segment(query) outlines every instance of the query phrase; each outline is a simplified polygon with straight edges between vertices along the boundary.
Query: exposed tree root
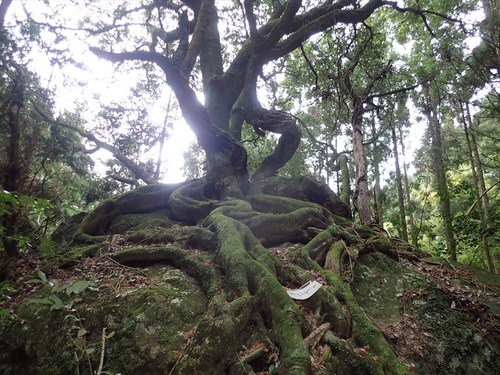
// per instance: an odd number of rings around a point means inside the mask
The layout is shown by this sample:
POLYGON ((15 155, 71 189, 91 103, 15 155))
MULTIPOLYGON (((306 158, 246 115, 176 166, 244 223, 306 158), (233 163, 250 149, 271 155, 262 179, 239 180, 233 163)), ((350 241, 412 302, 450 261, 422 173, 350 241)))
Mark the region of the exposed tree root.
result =
POLYGON ((113 253, 112 258, 123 264, 134 265, 167 262, 184 271, 198 280, 210 301, 205 315, 171 370, 171 373, 192 374, 210 368, 213 373, 250 374, 264 370, 262 354, 239 358, 239 348, 271 343, 279 359, 278 374, 304 374, 312 373, 311 352, 317 346, 328 347, 333 356, 344 362, 336 368, 358 374, 369 368, 371 373, 400 374, 407 372, 379 330, 362 311, 342 277, 359 254, 375 251, 381 251, 394 257, 404 255, 405 250, 397 250, 388 238, 371 228, 353 225, 345 208, 335 213, 336 196, 319 185, 318 196, 313 195, 313 181, 304 179, 298 189, 284 187, 283 180, 275 180, 275 187, 261 181, 246 199, 229 198, 222 201, 208 199, 203 192, 203 180, 198 180, 173 188, 169 186, 134 193, 103 204, 85 219, 74 240, 87 241, 97 234, 103 234, 117 215, 152 210, 154 206, 171 211, 171 220, 196 226, 176 226, 133 231, 120 237, 128 245, 113 253), (314 278, 319 279, 325 284, 315 295, 306 301, 298 303, 290 298, 283 286, 297 287, 314 278), (263 246, 277 245, 286 242, 301 244, 286 255, 287 259, 279 259, 263 246), (177 247, 206 249, 213 264, 177 247), (266 195, 261 192, 287 196, 266 195))
POLYGON ((183 250, 175 247, 167 246, 157 246, 153 247, 132 247, 112 255, 114 260, 124 265, 150 264, 155 263, 167 262, 182 270, 199 281, 201 286, 209 299, 214 296, 216 289, 216 284, 215 275, 212 269, 201 262, 194 259, 190 254, 183 250))
POLYGON ((106 233, 111 222, 119 215, 135 213, 144 213, 168 207, 169 198, 172 193, 182 187, 185 183, 180 184, 158 185, 149 185, 141 187, 121 196, 115 200, 108 200, 103 202, 92 212, 87 215, 83 221, 80 228, 81 232, 90 235, 102 235, 106 233))

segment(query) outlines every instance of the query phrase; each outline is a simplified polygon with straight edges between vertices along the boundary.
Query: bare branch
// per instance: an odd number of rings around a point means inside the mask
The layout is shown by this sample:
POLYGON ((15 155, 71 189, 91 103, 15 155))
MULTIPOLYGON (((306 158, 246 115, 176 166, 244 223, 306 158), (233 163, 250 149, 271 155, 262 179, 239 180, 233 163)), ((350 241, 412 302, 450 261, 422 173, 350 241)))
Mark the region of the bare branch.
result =
POLYGON ((422 82, 420 82, 414 85, 401 88, 381 93, 373 94, 367 97, 367 101, 373 100, 375 98, 380 98, 406 92, 413 90, 422 84, 422 82))
POLYGON ((318 75, 311 61, 308 57, 303 47, 303 45, 301 45, 300 48, 302 55, 303 56, 311 71, 314 74, 315 78, 315 85, 316 89, 320 89, 318 82, 319 78, 318 79, 318 75))
POLYGON ((451 22, 458 23, 462 26, 462 21, 458 19, 453 18, 441 13, 429 10, 413 8, 414 7, 399 7, 396 1, 383 1, 383 4, 391 7, 400 13, 411 13, 416 15, 420 17, 424 23, 426 28, 433 37, 436 36, 429 24, 427 20, 427 15, 432 15, 440 17, 447 20, 451 22))
POLYGON ((355 9, 341 9, 349 5, 353 5, 353 1, 343 0, 345 1, 339 1, 331 5, 327 5, 316 7, 308 12, 295 17, 289 24, 286 33, 291 33, 288 37, 282 41, 274 45, 273 48, 266 53, 266 61, 271 61, 285 55, 299 47, 302 43, 313 35, 326 30, 337 23, 351 24, 360 23, 367 19, 376 9, 380 8, 383 4, 383 0, 370 0, 362 7, 355 9))

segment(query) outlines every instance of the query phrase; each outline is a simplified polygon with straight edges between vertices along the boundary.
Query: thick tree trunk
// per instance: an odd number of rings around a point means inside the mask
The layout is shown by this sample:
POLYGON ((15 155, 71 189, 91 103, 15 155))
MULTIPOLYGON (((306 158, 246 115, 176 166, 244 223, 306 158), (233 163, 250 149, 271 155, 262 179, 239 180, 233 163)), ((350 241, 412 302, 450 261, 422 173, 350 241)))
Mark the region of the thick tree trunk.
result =
POLYGON ((4 26, 5 20, 6 15, 9 7, 12 2, 12 0, 1 0, 0 3, 0 30, 2 30, 4 26))
MULTIPOLYGON (((383 220, 382 215, 382 209, 380 199, 381 193, 380 172, 380 168, 379 164, 381 159, 377 141, 374 140, 372 150, 373 158, 374 190, 373 188, 374 195, 373 199, 374 205, 374 220, 377 224, 381 224, 383 220)), ((373 118, 371 122, 372 126, 372 134, 376 134, 375 122, 373 118)))
POLYGON ((453 231, 449 192, 448 190, 446 173, 444 161, 441 124, 438 117, 438 104, 434 94, 428 84, 424 86, 427 103, 425 110, 429 123, 431 138, 431 145, 432 165, 434 170, 439 202, 439 207, 443 222, 444 229, 447 247, 447 250, 453 261, 457 259, 456 252, 456 244, 453 231))
POLYGON ((401 170, 399 160, 399 156, 397 143, 398 143, 396 132, 395 125, 391 119, 391 131, 393 146, 393 151, 395 164, 396 182, 398 197, 399 212, 400 216, 401 228, 401 236, 404 241, 408 242, 408 230, 406 220, 406 210, 404 200, 404 195, 403 191, 401 170))
POLYGON ((368 184, 368 177, 367 162, 364 150, 363 141, 363 129, 362 131, 363 120, 362 116, 363 110, 363 104, 361 100, 355 99, 352 119, 353 139, 353 154, 356 168, 355 177, 355 184, 354 203, 360 219, 361 223, 366 224, 371 223, 373 219, 370 204, 370 194, 368 184))

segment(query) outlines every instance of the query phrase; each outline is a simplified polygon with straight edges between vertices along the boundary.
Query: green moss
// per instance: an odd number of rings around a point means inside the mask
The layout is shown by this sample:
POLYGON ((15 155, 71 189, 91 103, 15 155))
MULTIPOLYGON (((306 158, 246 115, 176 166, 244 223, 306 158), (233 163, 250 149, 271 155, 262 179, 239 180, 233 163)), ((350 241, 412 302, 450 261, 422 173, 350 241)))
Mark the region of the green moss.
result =
POLYGON ((137 230, 155 227, 165 226, 168 222, 169 214, 169 210, 165 209, 163 210, 159 210, 151 213, 133 214, 126 214, 117 216, 110 224, 107 233, 112 234, 121 234, 131 230, 137 230))
POLYGON ((351 292, 341 280, 338 273, 323 269, 316 263, 309 258, 307 249, 304 246, 299 252, 303 267, 320 273, 329 283, 334 292, 336 297, 343 301, 350 311, 352 322, 352 336, 355 345, 362 348, 367 346, 371 355, 377 357, 376 361, 373 357, 367 357, 363 360, 364 366, 368 366, 373 373, 396 374, 407 374, 407 371, 398 359, 380 331, 372 322, 361 308, 353 294, 351 292))
POLYGON ((69 266, 75 264, 80 260, 87 257, 96 257, 107 251, 109 247, 109 243, 106 241, 104 241, 99 243, 87 245, 80 245, 82 246, 75 245, 66 248, 65 247, 66 251, 59 255, 53 257, 52 262, 68 267, 69 266))
POLYGON ((424 285, 424 281, 423 277, 394 261, 382 254, 378 253, 370 253, 359 258, 355 268, 354 278, 352 286, 356 299, 359 304, 371 318, 389 320, 400 317, 404 313, 402 304, 401 304, 403 293, 407 290, 419 288, 424 285))
POLYGON ((150 247, 130 247, 117 253, 113 254, 113 258, 120 263, 124 264, 143 263, 168 262, 182 270, 199 281, 204 291, 209 298, 214 295, 216 288, 215 274, 212 269, 201 262, 207 258, 198 260, 187 252, 177 247, 171 246, 152 246, 150 247))
POLYGON ((447 374, 496 374, 500 365, 500 358, 497 353, 495 346, 486 340, 470 321, 469 317, 458 309, 450 308, 454 302, 452 298, 442 291, 432 287, 427 287, 422 295, 426 297, 412 301, 411 308, 413 313, 419 317, 419 324, 421 328, 432 340, 435 351, 423 362, 419 364, 419 372, 423 374, 433 372, 447 374))
POLYGON ((341 256, 345 248, 345 243, 342 241, 336 241, 330 248, 327 254, 325 262, 325 269, 331 270, 335 272, 341 272, 341 256))
POLYGON ((478 279, 479 281, 489 285, 493 285, 497 287, 500 287, 500 275, 491 273, 485 270, 474 268, 469 268, 468 270, 472 272, 478 279))
MULTIPOLYGON (((252 237, 249 229, 236 221, 224 215, 224 210, 220 209, 211 213, 210 217, 218 235, 219 247, 217 254, 218 262, 226 272, 226 290, 242 296, 248 296, 250 291, 254 294, 258 301, 262 301, 270 325, 271 335, 280 348, 280 358, 281 362, 280 373, 293 374, 304 374, 308 373, 310 365, 309 353, 302 338, 301 326, 302 316, 300 312, 279 283, 269 268, 254 260, 246 249, 250 246, 262 246, 256 242, 249 242, 245 240, 252 237)), ((252 311, 246 310, 246 314, 252 311)))
MULTIPOLYGON (((457 309, 450 308, 455 303, 451 297, 442 291, 430 286, 422 276, 379 253, 370 253, 359 258, 355 271, 353 290, 359 305, 376 323, 383 326, 389 323, 396 323, 404 314, 413 316, 413 323, 418 330, 424 332, 427 345, 434 349, 425 354, 425 358, 415 355, 408 359, 414 362, 415 366, 414 372, 421 374, 435 373, 442 374, 494 374, 500 365, 499 358, 492 353, 496 351, 471 323, 469 317, 457 309), (419 291, 403 305, 403 294, 412 295, 411 290, 419 291)), ((370 343, 371 331, 363 328, 358 338, 361 342, 370 343)), ((353 309, 353 320, 363 320, 362 313, 357 314, 353 309)))
MULTIPOLYGON (((103 327, 107 327, 107 332, 115 332, 115 335, 107 340, 105 356, 105 369, 113 373, 133 374, 156 373, 163 373, 175 363, 177 352, 182 350, 187 341, 187 332, 194 328, 206 309, 207 301, 196 281, 179 270, 162 267, 158 267, 149 271, 157 281, 154 285, 140 288, 112 291, 107 289, 83 292, 81 296, 82 300, 75 304, 75 311, 51 311, 49 306, 30 302, 36 297, 41 298, 50 293, 50 289, 45 289, 23 303, 16 309, 17 321, 1 326, 0 359, 0 374, 65 374, 76 373, 76 361, 74 355, 78 350, 69 337, 71 319, 64 319, 67 314, 79 315, 87 332, 85 336, 89 346, 96 349, 91 358, 95 371, 100 353, 101 333, 103 327)), ((89 374, 88 366, 85 361, 80 362, 80 374, 89 374)))

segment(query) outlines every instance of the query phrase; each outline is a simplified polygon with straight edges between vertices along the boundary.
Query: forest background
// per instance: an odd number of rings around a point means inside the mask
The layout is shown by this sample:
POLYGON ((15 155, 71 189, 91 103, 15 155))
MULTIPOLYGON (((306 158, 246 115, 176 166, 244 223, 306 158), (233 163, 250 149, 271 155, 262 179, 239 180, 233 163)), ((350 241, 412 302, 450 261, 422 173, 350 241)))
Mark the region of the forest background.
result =
MULTIPOLYGON (((429 11, 422 14, 381 9, 362 24, 334 27, 325 36, 312 38, 290 54, 264 66, 258 78, 258 96, 270 108, 290 111, 299 123, 303 135, 297 153, 278 173, 284 176, 310 174, 330 185, 364 222, 373 220, 390 233, 430 252, 493 271, 499 251, 498 225, 499 217, 498 193, 499 171, 498 132, 499 125, 498 76, 498 10, 492 1, 454 1, 428 3, 429 11), (353 147, 353 114, 357 104, 362 109, 362 156, 353 147), (364 202, 359 202, 362 182, 366 182, 364 202)), ((152 21, 155 10, 142 6, 129 10, 125 3, 110 12, 98 2, 24 1, 3 1, 2 5, 1 150, 1 211, 4 248, 24 252, 47 247, 48 236, 60 222, 82 209, 88 210, 104 199, 152 182, 173 182, 170 173, 180 164, 178 144, 193 138, 181 121, 177 103, 157 67, 139 62, 109 63, 88 50, 88 46, 127 48, 127 40, 145 38, 141 25, 152 21), (12 229, 9 224, 12 205, 18 207, 20 222, 12 229)), ((256 132, 244 125, 241 139, 247 150, 251 171, 276 147, 278 137, 271 132, 256 132)), ((184 178, 197 178, 204 173, 204 151, 194 142, 184 154, 184 178)), ((222 23, 227 56, 249 31, 222 23)), ((222 11, 240 18, 246 14, 240 2, 222 2, 222 11)), ((192 81, 202 101, 200 82, 192 81)))

